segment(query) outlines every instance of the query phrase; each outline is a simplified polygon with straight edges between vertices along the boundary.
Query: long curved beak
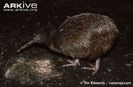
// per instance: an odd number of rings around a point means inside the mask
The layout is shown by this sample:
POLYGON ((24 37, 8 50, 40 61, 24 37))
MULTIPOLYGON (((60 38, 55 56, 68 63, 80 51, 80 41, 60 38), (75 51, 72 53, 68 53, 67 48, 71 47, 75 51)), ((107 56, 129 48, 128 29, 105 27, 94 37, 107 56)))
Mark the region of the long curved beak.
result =
POLYGON ((17 50, 17 53, 21 52, 23 50, 36 42, 35 40, 31 40, 31 41, 21 47, 17 50))

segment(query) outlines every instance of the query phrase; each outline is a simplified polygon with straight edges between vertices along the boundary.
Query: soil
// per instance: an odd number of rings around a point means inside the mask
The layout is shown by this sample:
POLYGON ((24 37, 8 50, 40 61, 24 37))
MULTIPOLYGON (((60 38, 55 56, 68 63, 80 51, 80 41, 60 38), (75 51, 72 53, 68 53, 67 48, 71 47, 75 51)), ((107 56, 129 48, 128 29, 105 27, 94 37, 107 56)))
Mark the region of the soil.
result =
POLYGON ((1 6, 0 11, 0 87, 4 87, 8 86, 13 87, 22 87, 26 86, 45 87, 84 87, 89 86, 94 87, 101 86, 99 87, 108 86, 114 86, 118 87, 121 84, 114 85, 108 84, 111 82, 127 82, 132 83, 127 85, 125 84, 122 85, 121 86, 133 87, 133 28, 133 5, 132 1, 126 0, 125 2, 121 0, 38 0, 27 0, 27 2, 36 2, 38 5, 38 11, 36 12, 4 12, 3 10, 3 6, 6 2, 7 1, 0 2, 1 6), (82 13, 87 13, 85 12, 103 14, 108 16, 114 20, 121 34, 119 39, 108 54, 107 54, 105 58, 102 58, 100 66, 100 70, 94 75, 92 75, 92 71, 84 70, 81 69, 82 66, 88 66, 90 62, 86 60, 80 60, 81 64, 81 66, 80 66, 75 69, 73 69, 73 67, 66 68, 60 67, 64 64, 68 63, 67 60, 70 59, 61 55, 53 52, 48 49, 44 46, 40 45, 34 45, 31 47, 18 54, 16 50, 26 43, 32 39, 33 37, 39 30, 47 28, 58 28, 61 23, 68 17, 66 16, 71 16, 82 13), (55 66, 54 68, 59 72, 63 74, 61 76, 52 78, 44 79, 35 83, 31 85, 27 84, 23 85, 18 82, 15 80, 7 79, 4 75, 8 68, 12 66, 15 62, 17 57, 23 57, 29 60, 31 59, 35 59, 40 58, 40 57, 45 58, 46 56, 50 58, 55 66), (107 84, 103 85, 89 84, 89 82, 93 82, 104 82, 107 84))

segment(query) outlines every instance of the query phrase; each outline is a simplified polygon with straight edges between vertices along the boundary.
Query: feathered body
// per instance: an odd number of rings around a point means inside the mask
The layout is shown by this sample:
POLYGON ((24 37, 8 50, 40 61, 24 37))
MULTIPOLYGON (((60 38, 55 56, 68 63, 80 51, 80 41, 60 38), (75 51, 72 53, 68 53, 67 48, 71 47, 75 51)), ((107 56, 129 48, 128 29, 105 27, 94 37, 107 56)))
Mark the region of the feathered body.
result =
POLYGON ((61 24, 59 28, 55 33, 50 40, 50 44, 47 44, 49 48, 50 48, 53 50, 63 54, 67 56, 69 56, 73 58, 82 58, 95 59, 101 56, 107 52, 109 51, 113 44, 119 33, 117 28, 113 21, 109 17, 102 15, 98 14, 84 13, 82 14, 77 15, 70 17, 69 17, 61 24))
MULTIPOLYGON (((119 32, 116 26, 113 21, 113 20, 106 16, 98 14, 87 13, 84 13, 77 15, 70 17, 69 17, 61 24, 59 28, 55 31, 50 30, 44 33, 40 34, 37 35, 28 45, 28 46, 32 44, 35 43, 42 43, 46 45, 52 50, 73 58, 87 58, 91 60, 92 59, 96 59, 99 57, 103 55, 110 50, 119 33, 119 32)), ((26 47, 27 47, 27 45, 26 45, 22 47, 17 51, 19 52, 26 47)))

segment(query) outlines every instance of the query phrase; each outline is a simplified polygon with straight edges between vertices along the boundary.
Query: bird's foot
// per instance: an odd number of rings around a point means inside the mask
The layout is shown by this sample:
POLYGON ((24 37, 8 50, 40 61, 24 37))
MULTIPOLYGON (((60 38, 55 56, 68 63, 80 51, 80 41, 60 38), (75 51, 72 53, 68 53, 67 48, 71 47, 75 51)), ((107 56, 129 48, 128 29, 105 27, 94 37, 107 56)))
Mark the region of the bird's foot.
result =
POLYGON ((98 69, 99 71, 100 63, 100 59, 101 58, 97 59, 95 65, 89 64, 91 67, 82 67, 82 69, 89 70, 93 70, 92 74, 95 75, 93 74, 97 73, 98 69))
POLYGON ((74 68, 77 68, 78 65, 80 65, 79 59, 74 60, 76 61, 66 60, 70 63, 68 64, 62 65, 62 67, 65 67, 74 66, 74 68))

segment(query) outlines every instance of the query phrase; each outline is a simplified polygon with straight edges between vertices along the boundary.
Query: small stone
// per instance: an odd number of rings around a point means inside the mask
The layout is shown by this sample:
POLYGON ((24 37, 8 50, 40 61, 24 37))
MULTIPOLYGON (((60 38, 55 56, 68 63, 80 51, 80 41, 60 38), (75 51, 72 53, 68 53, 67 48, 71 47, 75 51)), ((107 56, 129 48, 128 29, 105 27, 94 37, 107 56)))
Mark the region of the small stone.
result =
POLYGON ((129 63, 125 63, 125 66, 129 66, 129 67, 133 65, 129 63))
POLYGON ((107 71, 109 72, 113 71, 112 70, 108 68, 107 71))
POLYGON ((60 29, 60 33, 61 32, 65 29, 60 29))
POLYGON ((133 53, 129 53, 124 55, 126 56, 124 57, 133 56, 133 53))

